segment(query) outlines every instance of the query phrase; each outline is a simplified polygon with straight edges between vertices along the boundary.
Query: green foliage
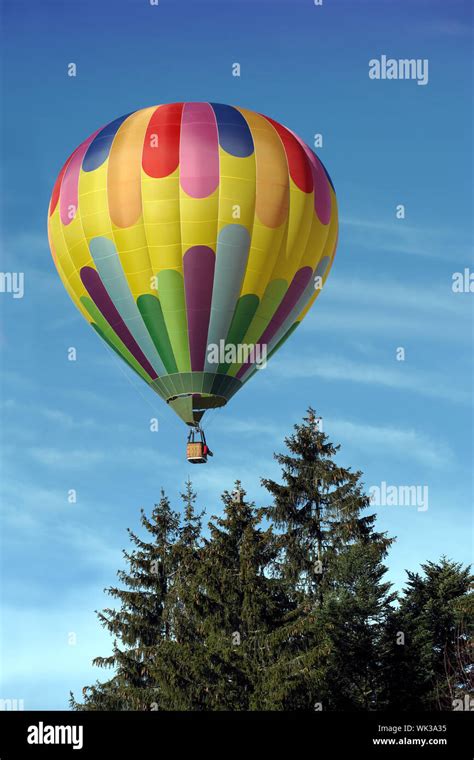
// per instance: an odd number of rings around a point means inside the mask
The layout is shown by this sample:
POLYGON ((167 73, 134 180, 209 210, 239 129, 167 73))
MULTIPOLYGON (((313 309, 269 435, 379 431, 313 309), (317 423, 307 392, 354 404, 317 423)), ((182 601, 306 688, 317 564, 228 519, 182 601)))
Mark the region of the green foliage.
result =
POLYGON ((353 473, 332 461, 338 450, 319 429, 314 411, 310 409, 306 418, 285 441, 289 453, 275 456, 282 468, 283 484, 266 479, 262 482, 273 497, 273 504, 265 510, 266 518, 280 530, 275 539, 278 552, 273 570, 280 581, 292 608, 274 638, 275 664, 267 669, 264 706, 270 709, 355 709, 366 709, 377 704, 379 665, 376 651, 380 634, 394 597, 389 591, 390 585, 381 581, 385 571, 382 561, 392 540, 374 531, 375 515, 361 514, 370 504, 363 492, 359 472, 353 473))
POLYGON ((468 568, 442 557, 438 563, 428 562, 421 566, 423 574, 408 572, 408 581, 400 600, 399 608, 392 612, 385 633, 385 685, 384 698, 386 703, 399 709, 451 710, 455 699, 473 694, 470 651, 473 633, 473 595, 468 593, 473 580, 468 568))
POLYGON ((111 678, 84 689, 82 703, 70 697, 73 710, 315 710, 452 709, 452 699, 469 693, 469 645, 473 635, 466 622, 472 614, 471 576, 468 570, 446 559, 422 566, 423 575, 408 572, 408 583, 398 603, 385 577, 384 561, 392 540, 374 529, 375 515, 367 514, 370 503, 362 488, 361 473, 342 468, 334 460, 338 450, 319 429, 314 411, 310 408, 304 420, 285 441, 287 452, 275 455, 282 470, 281 482, 262 479, 272 502, 262 509, 247 501, 241 482, 236 481, 234 491, 222 493, 222 513, 211 518, 205 535, 191 483, 186 484, 181 512, 174 511, 164 493, 150 515, 140 514, 146 540, 129 531, 132 551, 124 553, 128 571, 117 572, 121 586, 106 590, 119 604, 97 614, 101 623, 114 637, 112 655, 94 659, 96 665, 114 670, 111 678))

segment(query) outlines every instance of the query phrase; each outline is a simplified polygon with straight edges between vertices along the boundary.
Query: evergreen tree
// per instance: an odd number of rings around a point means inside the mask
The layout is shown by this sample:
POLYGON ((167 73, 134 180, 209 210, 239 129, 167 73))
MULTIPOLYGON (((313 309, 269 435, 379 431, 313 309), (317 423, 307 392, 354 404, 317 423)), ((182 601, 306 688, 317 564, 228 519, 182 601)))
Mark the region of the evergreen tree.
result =
POLYGON ((474 595, 472 591, 473 586, 472 581, 469 587, 470 591, 460 596, 451 603, 454 615, 454 644, 452 654, 446 658, 446 666, 447 684, 452 708, 457 710, 474 709, 474 671, 473 664, 474 636, 474 595))
POLYGON ((385 555, 385 549, 380 543, 358 541, 347 546, 339 555, 333 568, 332 589, 326 594, 321 611, 321 622, 328 644, 328 654, 323 684, 319 686, 324 695, 324 707, 334 710, 365 710, 382 709, 383 680, 381 671, 383 654, 383 639, 386 623, 390 616, 396 594, 390 591, 391 584, 383 579, 386 569, 382 561, 385 555))
POLYGON ((108 681, 85 689, 83 705, 71 698, 71 706, 76 709, 234 710, 254 709, 256 685, 263 671, 266 657, 265 636, 278 622, 278 609, 281 602, 275 582, 265 574, 273 548, 270 529, 264 530, 260 527, 261 513, 246 501, 244 491, 238 481, 234 493, 223 492, 224 514, 209 523, 210 537, 203 542, 201 538, 201 516, 194 512, 195 495, 188 481, 183 499, 185 507, 182 524, 164 495, 149 521, 142 512, 142 524, 153 538, 147 543, 130 531, 130 537, 137 548, 132 554, 124 553, 131 569, 118 575, 128 589, 109 588, 108 593, 121 601, 120 611, 106 609, 98 618, 122 643, 120 648, 115 640, 112 656, 93 660, 96 665, 115 667, 115 675, 108 681))
POLYGON ((428 562, 421 566, 423 574, 407 572, 408 581, 401 598, 399 608, 393 612, 386 631, 385 639, 386 645, 385 678, 386 686, 385 701, 392 707, 403 710, 417 709, 434 710, 453 709, 453 702, 472 692, 471 679, 471 664, 468 651, 472 635, 472 622, 469 628, 469 612, 472 608, 472 595, 468 593, 473 579, 469 569, 442 556, 438 563, 428 562))
POLYGON ((281 582, 287 599, 287 615, 273 638, 274 664, 266 670, 266 706, 271 709, 313 709, 336 707, 342 703, 356 707, 376 703, 376 657, 370 661, 363 655, 361 663, 362 672, 352 685, 356 691, 351 691, 349 673, 353 656, 364 648, 357 645, 357 635, 374 650, 380 634, 380 627, 393 599, 388 585, 381 582, 385 569, 381 562, 392 540, 374 530, 375 515, 362 515, 371 502, 362 489, 361 474, 339 466, 333 459, 339 450, 320 429, 314 410, 310 408, 302 424, 295 426, 293 435, 284 440, 289 453, 274 455, 282 469, 282 484, 265 478, 261 481, 273 497, 273 504, 265 509, 265 516, 279 531, 275 539, 277 557, 273 570, 281 582), (344 663, 346 683, 337 685, 337 675, 344 663), (345 640, 345 632, 351 631, 351 647, 345 640))
POLYGON ((189 479, 186 483, 186 490, 181 496, 184 507, 183 523, 179 531, 179 537, 174 547, 174 554, 176 569, 169 601, 170 616, 175 640, 179 643, 200 641, 202 637, 202 623, 197 605, 198 591, 196 581, 201 561, 202 535, 202 519, 205 511, 197 514, 195 510, 196 494, 189 479))
POLYGON ((174 571, 165 609, 165 615, 172 632, 172 638, 161 643, 158 657, 154 658, 153 673, 155 680, 160 685, 160 709, 173 710, 204 710, 208 701, 208 684, 210 677, 207 651, 205 646, 200 597, 202 593, 200 581, 202 558, 202 522, 203 512, 196 514, 195 507, 196 495, 188 479, 185 492, 181 496, 184 507, 184 515, 173 550, 173 563, 174 571))
POLYGON ((278 625, 281 601, 275 581, 265 574, 272 552, 271 529, 263 530, 260 526, 262 514, 246 501, 241 483, 237 481, 233 493, 223 493, 224 513, 222 517, 214 517, 209 525, 210 537, 205 543, 200 573, 201 597, 201 614, 206 647, 211 665, 208 709, 255 709, 255 700, 267 657, 267 634, 278 625))
POLYGON ((121 603, 119 611, 109 608, 97 614, 102 625, 114 636, 113 653, 107 657, 97 657, 92 663, 97 666, 115 668, 115 675, 108 681, 83 689, 84 703, 79 705, 71 694, 71 706, 76 709, 99 710, 142 710, 153 709, 160 705, 160 690, 153 675, 154 663, 161 642, 171 641, 172 631, 166 608, 166 604, 176 566, 174 548, 179 528, 179 515, 171 509, 168 499, 163 492, 159 504, 155 506, 150 519, 141 510, 141 523, 151 536, 151 541, 144 541, 129 529, 129 537, 136 548, 131 552, 122 552, 129 565, 128 572, 120 570, 117 574, 120 580, 127 588, 110 587, 106 592, 121 603))

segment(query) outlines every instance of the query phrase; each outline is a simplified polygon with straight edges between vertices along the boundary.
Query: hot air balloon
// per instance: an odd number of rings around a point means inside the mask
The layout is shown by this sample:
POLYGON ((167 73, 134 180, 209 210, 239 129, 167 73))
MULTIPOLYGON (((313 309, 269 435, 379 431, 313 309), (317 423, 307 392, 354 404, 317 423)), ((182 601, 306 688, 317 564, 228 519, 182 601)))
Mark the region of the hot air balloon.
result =
POLYGON ((187 455, 191 462, 205 462, 209 453, 200 422, 206 410, 225 406, 236 392, 258 371, 263 359, 270 358, 298 326, 317 297, 329 273, 336 249, 338 225, 336 197, 330 177, 313 151, 289 129, 270 118, 247 109, 216 103, 190 102, 155 106, 128 113, 94 132, 67 159, 54 185, 48 213, 48 234, 52 256, 61 279, 73 302, 100 337, 150 386, 191 429, 187 455))

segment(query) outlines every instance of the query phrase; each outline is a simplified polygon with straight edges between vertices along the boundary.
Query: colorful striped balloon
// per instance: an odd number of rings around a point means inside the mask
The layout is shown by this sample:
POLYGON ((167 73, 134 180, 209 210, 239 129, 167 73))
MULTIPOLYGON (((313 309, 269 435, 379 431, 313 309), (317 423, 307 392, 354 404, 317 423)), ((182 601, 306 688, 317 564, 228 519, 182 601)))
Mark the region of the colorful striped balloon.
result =
POLYGON ((338 227, 335 191, 322 163, 297 135, 272 119, 245 109, 222 104, 190 102, 155 106, 120 117, 87 138, 68 158, 55 183, 49 207, 48 228, 51 252, 60 277, 73 302, 109 346, 155 390, 188 425, 198 424, 206 409, 223 406, 255 372, 265 351, 268 357, 276 351, 299 324, 318 295, 330 271, 336 248, 338 227))

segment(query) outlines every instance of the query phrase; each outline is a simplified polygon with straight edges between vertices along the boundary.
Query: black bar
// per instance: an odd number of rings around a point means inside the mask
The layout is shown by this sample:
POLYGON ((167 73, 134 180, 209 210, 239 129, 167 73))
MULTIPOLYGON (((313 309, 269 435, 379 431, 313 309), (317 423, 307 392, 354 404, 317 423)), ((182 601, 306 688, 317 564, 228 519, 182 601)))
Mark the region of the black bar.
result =
POLYGON ((258 745, 266 752, 261 758, 268 758, 273 747, 281 757, 286 743, 293 747, 292 755, 303 751, 307 757, 316 758, 333 750, 335 759, 343 749, 351 753, 347 756, 444 758, 473 760, 473 715, 469 711, 428 713, 345 713, 321 712, 303 713, 185 712, 128 712, 0 711, 0 760, 15 760, 26 755, 30 757, 87 757, 120 758, 131 752, 131 758, 153 751, 153 757, 176 756, 186 750, 213 755, 217 750, 220 757, 241 747, 247 757, 254 754, 258 745), (247 732, 241 725, 242 721, 254 724, 247 732), (57 743, 46 743, 53 738, 57 743))

